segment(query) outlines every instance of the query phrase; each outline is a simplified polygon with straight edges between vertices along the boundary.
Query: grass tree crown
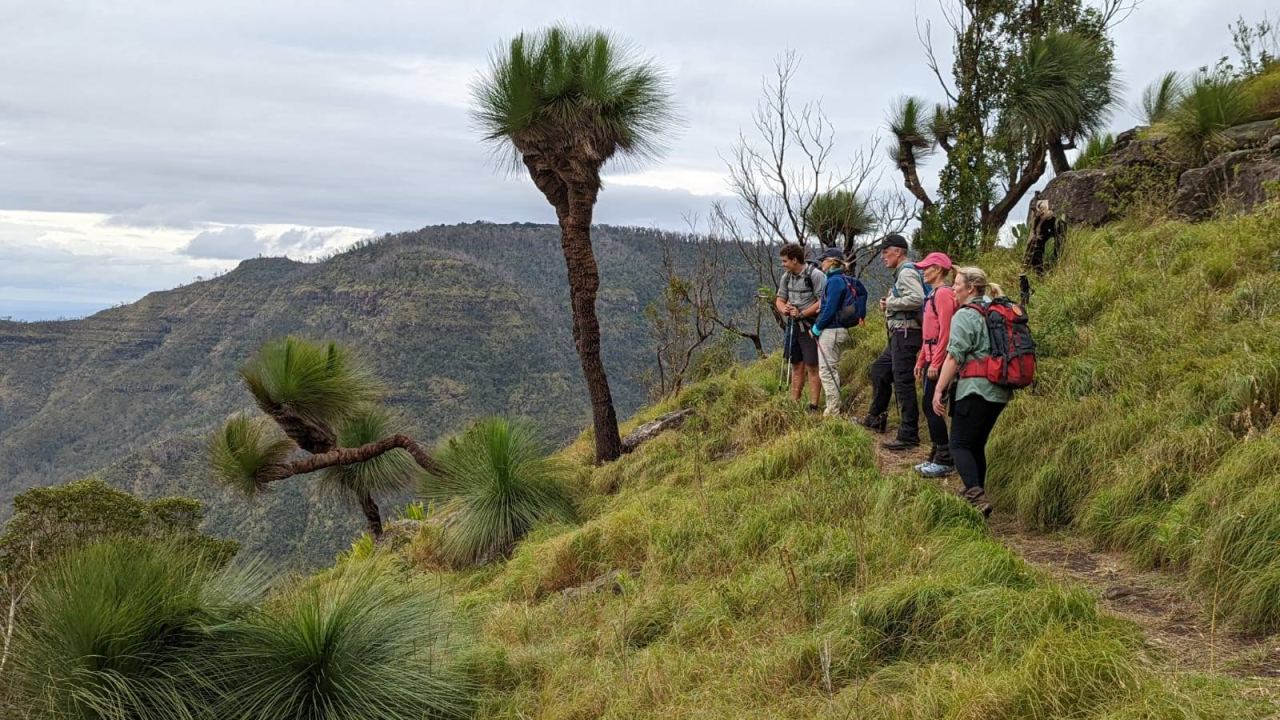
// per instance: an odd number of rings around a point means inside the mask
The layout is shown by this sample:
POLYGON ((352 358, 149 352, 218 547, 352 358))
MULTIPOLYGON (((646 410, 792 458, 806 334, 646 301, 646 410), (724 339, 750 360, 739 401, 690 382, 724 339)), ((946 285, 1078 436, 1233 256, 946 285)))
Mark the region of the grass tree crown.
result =
POLYGON ((617 153, 641 160, 657 156, 662 148, 662 137, 675 124, 668 77, 649 60, 638 58, 629 45, 606 32, 556 26, 534 33, 521 33, 494 54, 489 71, 472 87, 475 104, 474 117, 486 139, 512 152, 515 163, 531 155, 553 157, 569 163, 563 167, 592 174, 617 153))

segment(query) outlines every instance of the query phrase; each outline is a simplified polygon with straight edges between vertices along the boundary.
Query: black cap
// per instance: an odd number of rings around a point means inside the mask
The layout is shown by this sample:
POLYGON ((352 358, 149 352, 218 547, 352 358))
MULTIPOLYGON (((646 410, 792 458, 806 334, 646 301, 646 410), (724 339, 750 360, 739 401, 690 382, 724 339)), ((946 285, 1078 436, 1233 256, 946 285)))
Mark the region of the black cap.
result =
POLYGON ((882 238, 878 246, 882 250, 892 247, 897 247, 903 249, 904 251, 909 249, 908 241, 902 236, 896 233, 891 233, 882 238))

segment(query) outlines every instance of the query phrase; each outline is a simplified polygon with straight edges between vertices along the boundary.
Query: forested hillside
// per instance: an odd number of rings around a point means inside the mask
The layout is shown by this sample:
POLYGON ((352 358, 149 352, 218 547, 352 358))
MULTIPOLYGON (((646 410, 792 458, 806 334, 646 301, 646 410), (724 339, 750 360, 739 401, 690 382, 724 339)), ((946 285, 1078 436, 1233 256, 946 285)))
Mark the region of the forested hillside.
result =
MULTIPOLYGON (((327 562, 360 526, 358 510, 311 496, 301 486, 286 487, 253 506, 211 483, 205 469, 204 434, 231 413, 253 405, 235 370, 266 340, 293 333, 309 338, 338 340, 352 347, 388 385, 388 404, 402 413, 424 440, 435 439, 489 413, 513 412, 535 419, 551 441, 563 441, 578 431, 589 416, 578 361, 573 351, 564 264, 556 227, 476 223, 392 234, 319 263, 301 263, 281 258, 250 259, 223 276, 149 296, 77 321, 0 324, 0 520, 10 514, 12 497, 23 489, 71 480, 100 471, 109 482, 142 495, 179 494, 207 502, 210 530, 241 540, 248 550, 313 564, 327 562)), ((661 291, 662 246, 670 247, 677 265, 688 269, 697 249, 654 231, 601 227, 594 233, 602 280, 599 304, 606 364, 620 412, 634 412, 646 395, 639 376, 653 363, 643 310, 661 291)), ((760 284, 741 270, 727 279, 722 302, 729 308, 747 305, 760 284)))

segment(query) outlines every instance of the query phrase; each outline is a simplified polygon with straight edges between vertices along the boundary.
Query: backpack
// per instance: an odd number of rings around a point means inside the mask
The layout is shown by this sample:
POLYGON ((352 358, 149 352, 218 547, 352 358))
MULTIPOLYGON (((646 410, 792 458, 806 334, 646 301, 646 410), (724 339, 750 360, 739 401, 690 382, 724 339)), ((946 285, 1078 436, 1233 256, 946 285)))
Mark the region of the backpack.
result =
POLYGON ((960 309, 972 309, 983 316, 990 340, 989 357, 967 362, 961 370, 960 378, 984 378, 996 385, 1010 389, 1028 388, 1034 381, 1036 358, 1035 344, 1031 335, 1025 310, 1005 297, 993 298, 985 307, 980 305, 965 305, 960 309))
POLYGON ((815 271, 826 276, 818 264, 812 261, 806 261, 805 269, 803 277, 807 290, 812 294, 815 290, 815 285, 812 278, 812 275, 815 271))
MULTIPOLYGON (((846 274, 843 277, 847 291, 845 295, 844 301, 836 312, 833 324, 846 329, 858 326, 864 322, 865 314, 865 303, 859 305, 858 300, 860 282, 846 274)), ((865 297, 865 288, 861 292, 865 297)))
MULTIPOLYGON (((931 299, 933 295, 934 289, 924 278, 924 273, 911 262, 906 262, 899 270, 899 272, 909 269, 914 270, 918 276, 924 293, 924 301, 921 305, 915 312, 915 320, 922 328, 924 323, 924 307, 931 299)), ((897 276, 895 273, 894 282, 890 289, 896 298, 896 282, 897 276)))

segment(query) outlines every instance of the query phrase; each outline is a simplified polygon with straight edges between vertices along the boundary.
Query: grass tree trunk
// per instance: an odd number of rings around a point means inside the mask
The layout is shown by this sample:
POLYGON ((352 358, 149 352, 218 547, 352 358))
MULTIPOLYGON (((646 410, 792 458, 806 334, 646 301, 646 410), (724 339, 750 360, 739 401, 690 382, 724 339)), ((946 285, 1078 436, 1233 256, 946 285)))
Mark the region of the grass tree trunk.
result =
POLYGON ((1049 153, 1055 175, 1070 171, 1071 167, 1066 155, 1067 146, 1058 139, 1054 139, 1049 142, 1049 153))
POLYGON ((566 263, 573 318, 573 335, 591 400, 597 462, 609 462, 621 456, 622 448, 615 409, 600 352, 600 330, 596 312, 596 300, 599 287, 599 274, 592 247, 590 229, 598 188, 578 186, 568 188, 566 202, 556 208, 561 231, 562 248, 566 263))
POLYGON ((369 493, 364 493, 359 499, 360 507, 366 518, 368 530, 376 543, 382 540, 384 530, 379 507, 369 493))

